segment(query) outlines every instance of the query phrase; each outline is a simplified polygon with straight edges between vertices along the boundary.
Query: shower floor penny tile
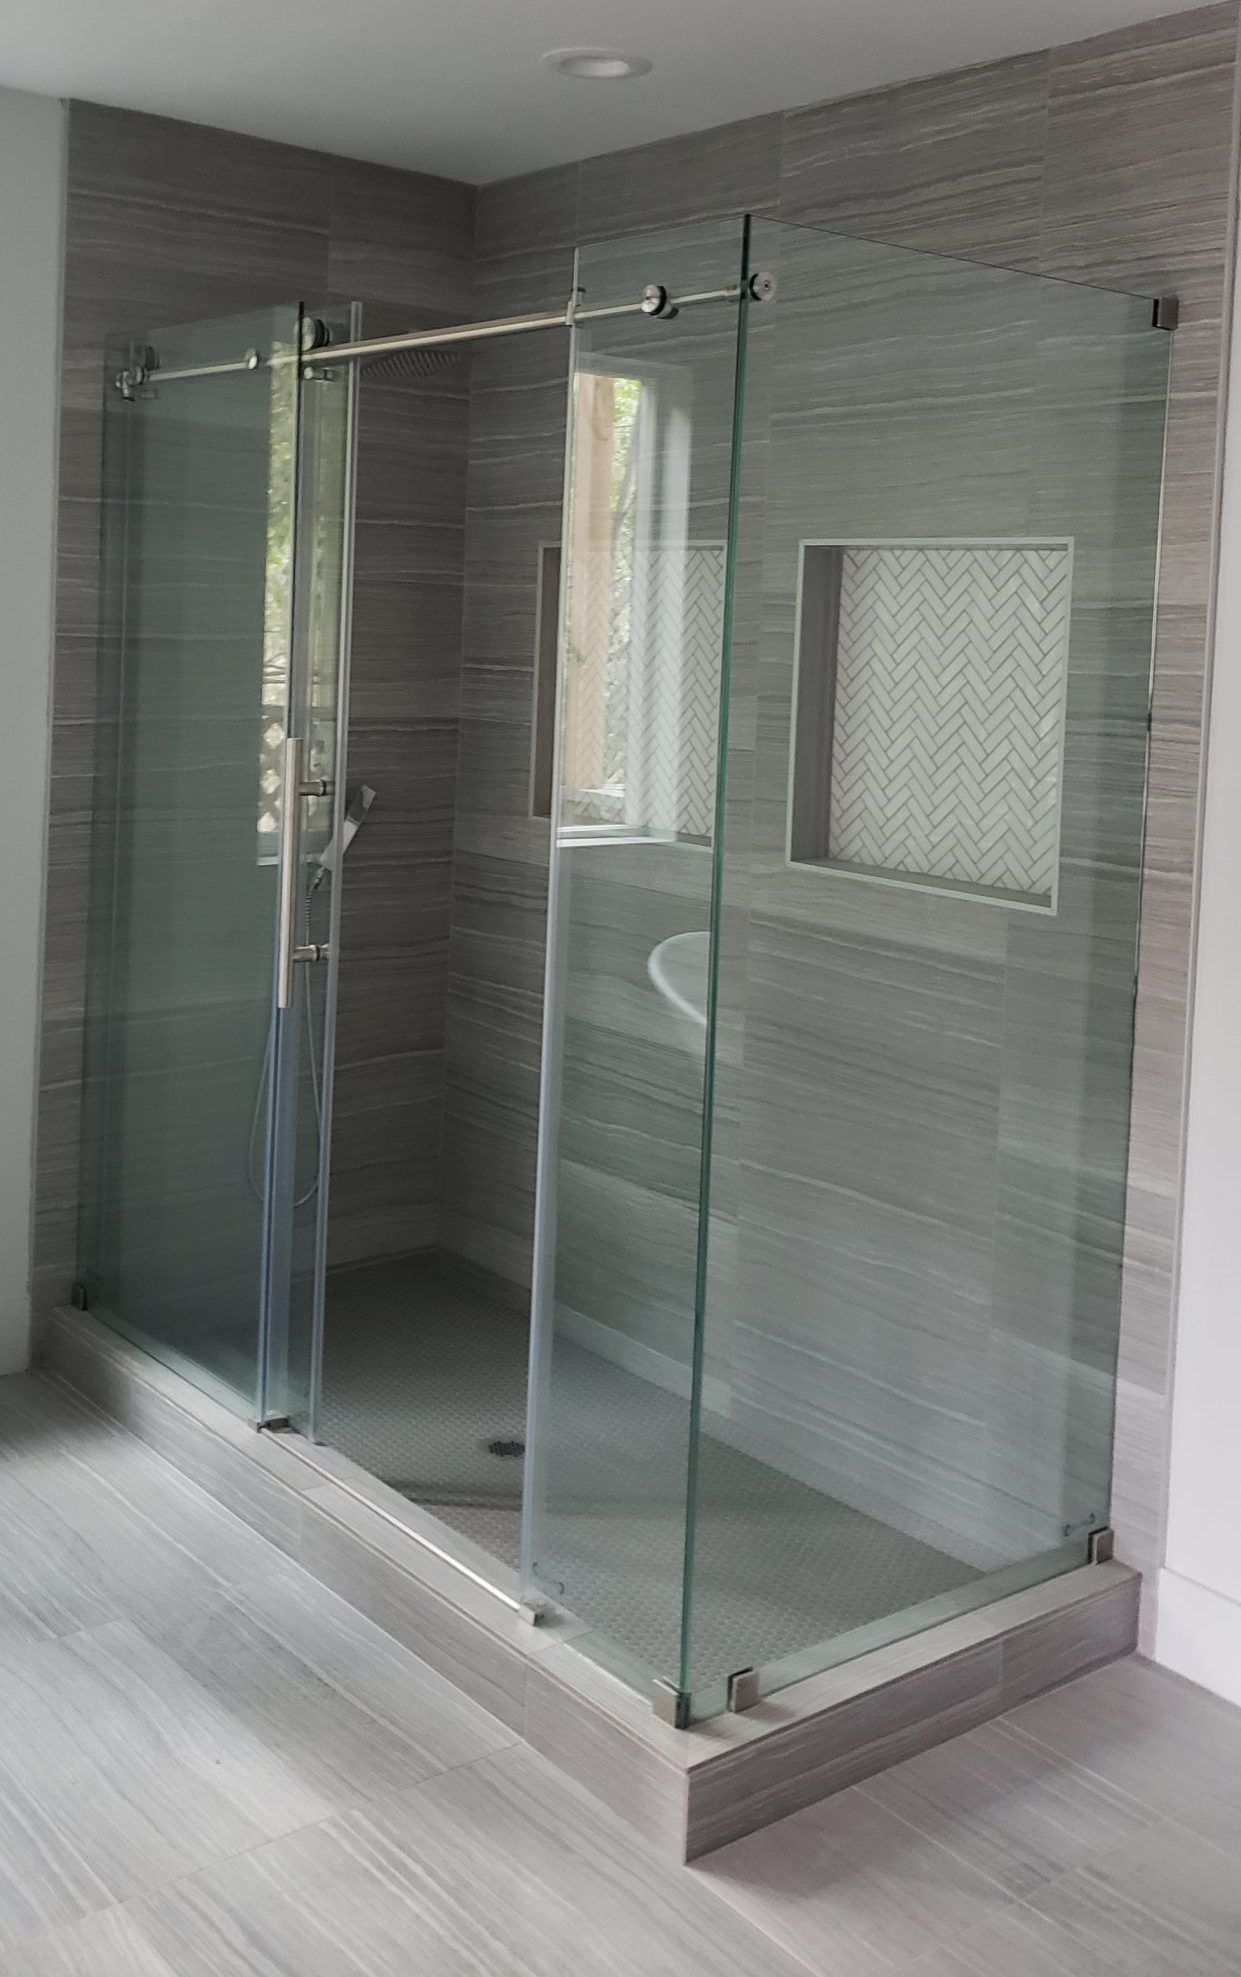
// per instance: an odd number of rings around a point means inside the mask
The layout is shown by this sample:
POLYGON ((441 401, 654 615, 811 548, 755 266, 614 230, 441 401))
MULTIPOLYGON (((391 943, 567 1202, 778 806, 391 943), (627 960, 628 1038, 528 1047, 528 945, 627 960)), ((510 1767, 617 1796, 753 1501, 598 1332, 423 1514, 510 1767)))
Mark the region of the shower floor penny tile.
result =
MULTIPOLYGON (((528 1329, 524 1317, 449 1262, 418 1255, 332 1273, 328 1280, 322 1433, 328 1442, 508 1565, 519 1563, 522 1461, 492 1446, 520 1444, 525 1430, 528 1329)), ((699 1456, 694 1620, 695 1684, 721 1679, 734 1669, 790 1655, 977 1580, 976 1569, 777 1470, 710 1433, 703 1436, 699 1456)), ((577 1616, 654 1673, 672 1675, 678 1664, 690 1424, 688 1402, 564 1337, 557 1337, 553 1362, 540 1578, 577 1616)))

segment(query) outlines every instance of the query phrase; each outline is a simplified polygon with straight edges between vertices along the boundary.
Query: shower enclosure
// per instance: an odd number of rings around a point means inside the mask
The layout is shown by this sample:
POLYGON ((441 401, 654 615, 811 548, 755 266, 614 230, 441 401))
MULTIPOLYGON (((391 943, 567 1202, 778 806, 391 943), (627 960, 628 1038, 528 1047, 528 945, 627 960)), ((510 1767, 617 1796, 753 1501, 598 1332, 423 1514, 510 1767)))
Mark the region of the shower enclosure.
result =
POLYGON ((111 718, 96 781, 86 1176, 80 1295, 99 1316, 244 1415, 342 1453, 398 1492, 416 1536, 528 1606, 684 1724, 1084 1562, 1108 1524, 1153 616, 1170 322, 1168 304, 755 219, 581 247, 573 296, 529 317, 368 342, 357 311, 306 307, 127 338, 108 368, 104 691, 111 718), (439 446, 507 389, 518 409, 551 402, 561 376, 570 408, 525 444, 518 411, 482 467, 503 484, 465 565, 464 631, 493 695, 524 710, 520 761, 479 718, 454 743, 488 800, 467 813, 439 767, 389 758, 388 831, 437 831, 438 858, 476 881, 445 972, 446 1042, 418 1066, 448 1090, 411 1101, 412 1155, 438 1183, 404 1232, 344 1248, 330 1214, 352 1063, 334 1036, 340 985, 365 1002, 367 967, 350 956, 350 889, 382 878, 383 734, 359 747, 348 700, 355 450, 368 399, 439 446), (345 811, 364 780, 379 792, 356 853, 343 853, 345 811), (520 934, 547 909, 542 983, 520 934))

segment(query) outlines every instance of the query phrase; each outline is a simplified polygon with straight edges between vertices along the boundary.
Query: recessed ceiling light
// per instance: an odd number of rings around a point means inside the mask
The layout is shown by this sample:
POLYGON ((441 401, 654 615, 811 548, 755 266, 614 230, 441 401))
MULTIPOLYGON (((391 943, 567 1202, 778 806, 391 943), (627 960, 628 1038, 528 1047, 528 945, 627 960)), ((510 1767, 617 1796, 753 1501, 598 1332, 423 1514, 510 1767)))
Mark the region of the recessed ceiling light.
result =
POLYGON ((541 58, 544 65, 570 78, 598 80, 622 80, 650 73, 653 64, 648 59, 614 50, 598 49, 560 49, 546 52, 541 58))

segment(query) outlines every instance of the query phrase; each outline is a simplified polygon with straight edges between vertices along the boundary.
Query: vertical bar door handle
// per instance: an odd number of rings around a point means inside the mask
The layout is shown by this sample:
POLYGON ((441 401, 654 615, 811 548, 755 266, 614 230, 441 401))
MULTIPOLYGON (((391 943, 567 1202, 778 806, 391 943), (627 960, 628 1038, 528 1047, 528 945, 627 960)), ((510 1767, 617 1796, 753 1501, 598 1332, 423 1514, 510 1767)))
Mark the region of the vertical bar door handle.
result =
POLYGON ((287 736, 284 745, 279 863, 277 943, 277 1007, 282 1010, 289 1009, 293 999, 300 863, 303 741, 301 737, 287 736))

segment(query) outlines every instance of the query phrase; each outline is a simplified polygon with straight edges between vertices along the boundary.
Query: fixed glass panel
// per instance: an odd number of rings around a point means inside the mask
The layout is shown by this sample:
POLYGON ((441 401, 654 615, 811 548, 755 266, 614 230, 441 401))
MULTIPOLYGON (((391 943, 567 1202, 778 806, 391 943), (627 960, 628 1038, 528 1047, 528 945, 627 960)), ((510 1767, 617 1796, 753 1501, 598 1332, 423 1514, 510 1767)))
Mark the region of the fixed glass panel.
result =
POLYGON ((775 301, 750 309, 718 986, 717 1130, 711 1182, 711 1275, 692 1537, 692 1619, 686 1683, 700 1712, 721 1705, 727 1674, 754 1665, 767 1689, 1078 1563, 1108 1520, 1154 597, 1170 335, 1152 328, 1152 302, 766 222, 754 223, 752 263, 777 275, 775 301))
MULTIPOLYGON (((261 1411, 314 1435, 322 1364, 323 1306, 343 850, 374 796, 368 788, 346 789, 347 655, 352 563, 354 451, 358 380, 356 366, 317 364, 311 359, 301 381, 291 651, 287 693, 288 715, 271 729, 280 739, 281 806, 287 798, 288 736, 298 744, 302 788, 290 851, 294 898, 290 932, 295 949, 310 957, 287 972, 288 1006, 277 993, 277 1087, 275 1092, 269 1314, 261 1411)), ((360 308, 317 316, 317 335, 342 343, 360 332, 360 308)))
POLYGON ((673 296, 727 291, 659 318, 634 314, 580 323, 575 333, 562 604, 550 945, 524 1566, 527 1587, 569 1609, 589 1630, 582 1644, 635 1680, 680 1683, 684 1549, 700 1263, 700 1218, 708 1068, 707 955, 713 885, 718 725, 724 652, 742 231, 730 222, 582 249, 576 274, 585 309, 636 303, 651 282, 673 296))
POLYGON ((114 377, 136 361, 132 350, 114 353, 105 385, 104 558, 100 737, 94 821, 80 1277, 92 1308, 126 1334, 246 1414, 255 1411, 265 1263, 279 819, 279 763, 288 688, 297 429, 299 309, 148 333, 159 367, 122 394, 114 377), (277 361, 243 368, 247 351, 277 361))

